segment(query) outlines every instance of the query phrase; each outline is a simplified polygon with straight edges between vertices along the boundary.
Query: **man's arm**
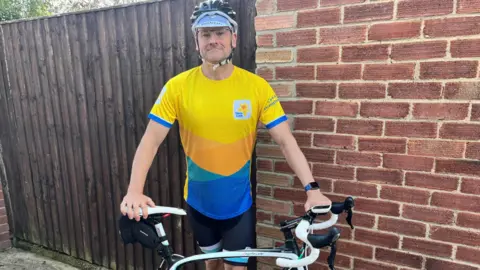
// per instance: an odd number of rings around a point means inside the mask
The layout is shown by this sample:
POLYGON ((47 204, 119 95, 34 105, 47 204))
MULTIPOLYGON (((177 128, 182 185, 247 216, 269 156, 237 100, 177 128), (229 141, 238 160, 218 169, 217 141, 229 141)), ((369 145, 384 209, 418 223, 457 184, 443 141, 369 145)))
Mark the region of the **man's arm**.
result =
MULTIPOLYGON (((269 129, 269 132, 273 139, 280 147, 289 165, 301 182, 304 187, 311 182, 315 182, 314 178, 310 169, 310 167, 304 155, 298 145, 290 129, 287 121, 285 121, 269 129)), ((306 212, 312 207, 322 205, 327 205, 331 204, 331 200, 322 194, 320 190, 317 189, 307 190, 307 200, 304 206, 306 212)))
POLYGON ((273 139, 280 147, 285 158, 286 158, 287 162, 291 168, 300 180, 305 187, 309 183, 314 181, 314 179, 311 172, 310 167, 295 138, 291 132, 287 121, 285 121, 272 128, 268 130, 273 139))

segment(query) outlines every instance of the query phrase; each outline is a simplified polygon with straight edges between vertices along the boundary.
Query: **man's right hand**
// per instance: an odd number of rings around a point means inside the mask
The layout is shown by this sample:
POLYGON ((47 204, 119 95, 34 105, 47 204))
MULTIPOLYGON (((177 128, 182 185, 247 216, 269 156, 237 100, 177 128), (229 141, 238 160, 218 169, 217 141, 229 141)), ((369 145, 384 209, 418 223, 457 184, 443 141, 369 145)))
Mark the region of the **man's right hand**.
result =
POLYGON ((133 192, 128 192, 124 198, 120 206, 120 210, 123 215, 128 215, 129 219, 135 218, 136 222, 140 220, 139 210, 142 209, 143 218, 147 218, 148 214, 147 207, 155 207, 155 204, 151 198, 141 193, 133 192))

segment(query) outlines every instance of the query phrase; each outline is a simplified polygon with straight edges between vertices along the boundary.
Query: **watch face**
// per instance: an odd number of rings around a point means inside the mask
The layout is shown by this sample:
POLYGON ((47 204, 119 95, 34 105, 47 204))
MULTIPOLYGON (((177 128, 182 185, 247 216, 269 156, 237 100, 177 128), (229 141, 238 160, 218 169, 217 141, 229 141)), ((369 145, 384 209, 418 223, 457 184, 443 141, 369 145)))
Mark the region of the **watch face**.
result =
POLYGON ((314 182, 310 183, 311 188, 319 188, 319 186, 317 182, 314 182))

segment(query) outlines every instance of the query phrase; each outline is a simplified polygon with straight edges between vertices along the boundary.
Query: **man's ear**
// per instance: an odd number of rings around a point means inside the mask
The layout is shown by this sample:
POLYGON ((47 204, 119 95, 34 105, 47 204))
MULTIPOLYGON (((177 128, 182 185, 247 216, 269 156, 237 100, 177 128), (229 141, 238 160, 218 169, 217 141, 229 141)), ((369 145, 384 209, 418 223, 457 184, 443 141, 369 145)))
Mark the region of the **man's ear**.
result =
POLYGON ((232 47, 235 48, 236 48, 237 44, 237 33, 233 33, 232 36, 232 47))

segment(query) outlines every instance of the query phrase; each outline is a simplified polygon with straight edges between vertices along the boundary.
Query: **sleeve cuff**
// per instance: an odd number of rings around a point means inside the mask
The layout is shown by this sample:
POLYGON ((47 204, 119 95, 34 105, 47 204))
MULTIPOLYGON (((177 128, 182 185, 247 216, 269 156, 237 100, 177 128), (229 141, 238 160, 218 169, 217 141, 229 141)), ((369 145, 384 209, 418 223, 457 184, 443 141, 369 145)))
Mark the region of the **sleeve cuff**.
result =
POLYGON ((150 113, 148 117, 152 120, 168 128, 170 128, 174 125, 173 124, 155 115, 151 113, 150 113))
POLYGON ((285 115, 283 115, 278 118, 266 124, 266 128, 269 129, 270 129, 285 121, 287 121, 287 116, 285 115))

